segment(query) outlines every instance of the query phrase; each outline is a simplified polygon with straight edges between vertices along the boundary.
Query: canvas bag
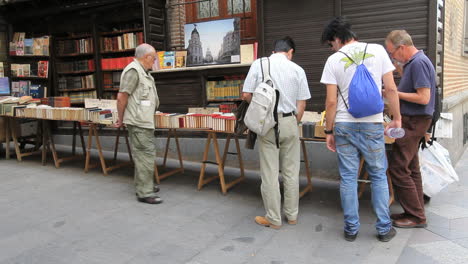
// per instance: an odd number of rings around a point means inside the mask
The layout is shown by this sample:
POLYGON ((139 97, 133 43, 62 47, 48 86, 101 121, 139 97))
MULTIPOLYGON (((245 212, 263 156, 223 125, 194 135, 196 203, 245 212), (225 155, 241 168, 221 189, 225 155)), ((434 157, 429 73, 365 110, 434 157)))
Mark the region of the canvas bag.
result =
POLYGON ((346 102, 338 86, 338 90, 349 113, 356 118, 360 118, 380 113, 382 113, 384 108, 384 103, 375 82, 367 68, 363 63, 365 58, 368 43, 366 45, 361 65, 359 65, 349 56, 345 52, 339 51, 351 60, 357 67, 348 89, 348 99, 349 107, 346 102))
POLYGON ((262 81, 256 88, 252 96, 252 99, 246 112, 244 120, 245 125, 253 132, 264 137, 271 128, 275 128, 275 134, 278 141, 278 134, 277 123, 278 119, 277 112, 277 108, 279 97, 279 91, 273 87, 273 83, 270 74, 270 62, 268 57, 260 59, 260 63, 262 72, 262 81))

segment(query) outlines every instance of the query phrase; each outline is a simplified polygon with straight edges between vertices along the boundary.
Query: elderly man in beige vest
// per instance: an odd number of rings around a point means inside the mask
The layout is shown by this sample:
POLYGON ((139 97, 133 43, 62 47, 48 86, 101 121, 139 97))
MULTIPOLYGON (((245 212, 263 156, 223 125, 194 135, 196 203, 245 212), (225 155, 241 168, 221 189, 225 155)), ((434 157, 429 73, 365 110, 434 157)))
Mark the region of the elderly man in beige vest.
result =
POLYGON ((117 127, 121 127, 124 123, 128 130, 135 167, 134 178, 136 189, 137 201, 152 204, 158 204, 162 202, 161 198, 154 194, 160 189, 154 186, 154 164, 156 151, 154 141, 154 114, 159 105, 159 101, 155 84, 154 79, 148 71, 151 70, 157 55, 155 49, 150 45, 145 43, 138 46, 135 51, 135 59, 124 69, 121 77, 120 88, 117 98, 118 118, 117 127))

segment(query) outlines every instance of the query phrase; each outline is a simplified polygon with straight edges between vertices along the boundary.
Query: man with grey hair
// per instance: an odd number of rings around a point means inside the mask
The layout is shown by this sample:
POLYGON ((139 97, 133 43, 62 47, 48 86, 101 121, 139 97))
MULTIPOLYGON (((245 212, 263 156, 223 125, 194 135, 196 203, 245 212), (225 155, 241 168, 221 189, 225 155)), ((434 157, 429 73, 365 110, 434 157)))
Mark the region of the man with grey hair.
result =
POLYGON ((135 51, 135 60, 126 66, 122 73, 119 92, 117 96, 118 120, 116 127, 122 127, 124 123, 128 130, 135 167, 134 178, 136 189, 137 201, 152 204, 158 204, 162 202, 161 198, 154 194, 160 189, 154 185, 154 165, 155 159, 154 128, 154 114, 159 105, 159 101, 154 79, 148 71, 151 70, 157 55, 155 49, 150 45, 145 43, 138 46, 135 51))
POLYGON ((403 65, 403 70, 401 80, 398 86, 398 93, 400 101, 400 109, 402 117, 402 126, 405 130, 405 136, 395 140, 389 158, 389 167, 388 171, 394 185, 394 189, 404 212, 400 214, 392 214, 393 225, 402 228, 421 228, 427 226, 424 205, 422 182, 418 157, 419 144, 431 124, 434 110, 436 86, 436 75, 434 67, 430 60, 422 50, 418 50, 414 45, 411 36, 404 30, 394 30, 387 35, 385 43, 386 48, 392 59, 403 65))

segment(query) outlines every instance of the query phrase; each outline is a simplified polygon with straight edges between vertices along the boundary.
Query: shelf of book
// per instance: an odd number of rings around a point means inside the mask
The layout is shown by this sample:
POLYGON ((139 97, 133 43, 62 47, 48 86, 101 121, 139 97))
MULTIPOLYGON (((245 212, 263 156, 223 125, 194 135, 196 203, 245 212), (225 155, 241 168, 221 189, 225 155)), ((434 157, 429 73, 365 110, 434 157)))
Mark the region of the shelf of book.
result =
POLYGON ((11 80, 33 80, 46 81, 49 79, 45 77, 31 76, 13 76, 12 75, 11 80))
POLYGON ((91 33, 80 33, 76 34, 72 33, 68 36, 62 36, 56 37, 56 40, 70 40, 83 39, 90 38, 92 37, 91 33))
POLYGON ((131 49, 118 50, 112 51, 102 51, 101 54, 104 55, 111 55, 115 54, 130 53, 135 52, 135 48, 133 48, 131 49))
POLYGON ((119 69, 103 69, 102 72, 116 72, 123 71, 123 68, 119 69))
POLYGON ((87 74, 91 74, 95 72, 94 70, 84 70, 82 71, 73 71, 63 72, 59 72, 56 74, 61 75, 78 75, 87 74))
POLYGON ((22 58, 27 59, 44 60, 48 60, 49 58, 49 56, 43 55, 10 55, 10 58, 15 59, 20 59, 22 58))
POLYGON ((95 90, 95 88, 93 87, 91 88, 85 88, 69 89, 61 89, 57 90, 60 92, 75 92, 86 91, 95 90))
POLYGON ((113 31, 109 32, 101 32, 100 35, 103 36, 112 36, 119 35, 127 33, 138 32, 142 32, 143 30, 143 28, 132 28, 134 29, 129 29, 113 31))
POLYGON ((64 54, 60 54, 55 57, 59 58, 76 57, 81 57, 92 56, 95 54, 91 52, 87 52, 89 53, 76 53, 64 54))
POLYGON ((117 92, 121 89, 119 88, 107 88, 103 90, 105 91, 103 92, 117 92))
POLYGON ((243 100, 240 98, 233 98, 231 99, 212 99, 206 101, 208 102, 239 102, 243 100))

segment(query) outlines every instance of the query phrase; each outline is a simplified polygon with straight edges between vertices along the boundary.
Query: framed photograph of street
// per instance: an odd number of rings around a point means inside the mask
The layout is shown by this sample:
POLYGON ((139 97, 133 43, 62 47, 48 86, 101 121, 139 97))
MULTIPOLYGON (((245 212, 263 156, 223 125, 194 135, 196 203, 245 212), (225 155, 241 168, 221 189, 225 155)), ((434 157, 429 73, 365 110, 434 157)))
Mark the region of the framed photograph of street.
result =
POLYGON ((227 19, 189 24, 185 24, 185 47, 187 51, 186 66, 196 66, 221 64, 240 63, 240 22, 239 18, 233 18, 231 19, 227 19))

